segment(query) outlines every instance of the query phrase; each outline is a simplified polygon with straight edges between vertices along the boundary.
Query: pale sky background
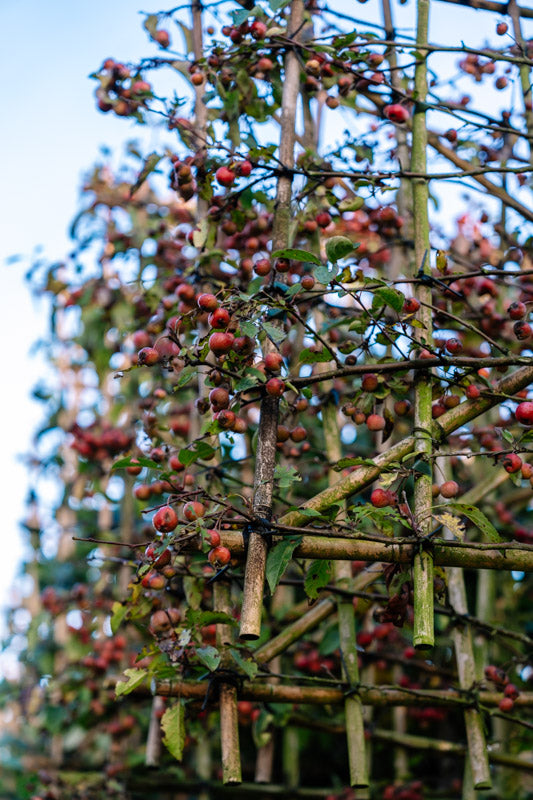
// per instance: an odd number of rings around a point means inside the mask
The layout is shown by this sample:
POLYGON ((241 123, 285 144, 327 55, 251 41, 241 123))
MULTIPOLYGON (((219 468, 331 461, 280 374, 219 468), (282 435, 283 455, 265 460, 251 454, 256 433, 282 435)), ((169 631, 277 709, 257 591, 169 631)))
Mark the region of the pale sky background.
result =
MULTIPOLYGON (((142 135, 132 122, 96 112, 93 95, 94 83, 87 76, 109 56, 126 61, 157 52, 142 29, 137 0, 0 0, 0 60, 2 79, 1 99, 3 114, 0 130, 0 318, 2 341, 1 443, 2 553, 0 560, 0 605, 5 605, 13 595, 10 589, 24 547, 18 524, 24 517, 24 501, 28 488, 28 475, 17 457, 30 449, 31 435, 41 418, 41 406, 30 399, 31 388, 45 372, 43 362, 29 356, 30 346, 45 333, 46 317, 44 305, 33 303, 22 277, 31 256, 40 245, 44 257, 58 261, 69 251, 68 225, 77 208, 82 175, 98 157, 100 146, 107 145, 117 153, 125 140, 142 135), (6 257, 21 253, 26 260, 6 266, 6 257)), ((432 5, 432 40, 458 45, 462 40, 477 47, 488 39, 500 43, 493 30, 501 17, 435 1, 432 5)), ((381 23, 378 0, 371 0, 365 5, 345 0, 346 12, 381 23)), ((394 1, 398 16, 413 15, 414 0, 399 8, 394 1)), ((157 134, 146 129, 144 135, 152 148, 157 142, 157 134)), ((152 7, 148 0, 143 11, 161 10, 165 3, 152 7)), ((531 20, 525 31, 533 36, 531 20)), ((189 13, 184 10, 183 19, 188 25, 189 13)))

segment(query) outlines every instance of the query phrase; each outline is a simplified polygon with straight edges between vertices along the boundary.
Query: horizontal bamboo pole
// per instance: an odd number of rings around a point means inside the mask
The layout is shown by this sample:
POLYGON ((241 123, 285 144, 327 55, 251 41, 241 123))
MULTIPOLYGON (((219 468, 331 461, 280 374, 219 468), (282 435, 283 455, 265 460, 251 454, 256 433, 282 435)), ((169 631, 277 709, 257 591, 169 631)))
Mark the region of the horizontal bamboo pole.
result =
MULTIPOLYGON (((393 464, 399 462, 413 451, 415 446, 415 438, 410 436, 397 443, 385 452, 376 456, 373 466, 362 466, 350 473, 303 504, 301 508, 309 508, 320 512, 354 494, 363 490, 379 477, 382 471, 387 469, 393 464)), ((524 367, 499 381, 495 388, 495 397, 482 397, 473 401, 466 401, 452 409, 433 422, 432 433, 434 440, 443 441, 451 433, 499 403, 501 394, 513 395, 533 382, 533 367, 524 367)), ((310 519, 296 510, 287 513, 278 520, 279 524, 291 526, 307 525, 310 519)))
MULTIPOLYGON (((294 558, 354 560, 377 562, 411 564, 418 545, 404 543, 371 541, 358 539, 303 535, 301 544, 297 546, 294 552, 294 558)), ((431 546, 435 564, 441 566, 456 566, 466 568, 522 571, 526 572, 533 571, 533 548, 529 548, 513 543, 492 546, 460 543, 455 544, 433 539, 431 546)), ((233 556, 244 556, 244 543, 242 533, 221 531, 221 543, 231 551, 233 556)), ((273 545, 280 541, 283 537, 273 536, 273 545)))
MULTIPOLYGON (((363 705, 382 707, 394 706, 425 707, 431 706, 464 708, 472 706, 472 701, 457 691, 453 690, 411 690, 398 687, 375 687, 371 688, 361 686, 359 692, 363 705)), ((239 694, 240 699, 264 702, 296 703, 315 705, 344 704, 346 692, 338 688, 307 686, 263 684, 244 681, 239 694)), ((208 682, 198 682, 175 681, 157 683, 156 694, 163 696, 178 696, 184 699, 204 700, 209 686, 208 682)), ((497 707, 502 697, 501 692, 480 691, 478 696, 479 702, 486 707, 497 707)), ((515 701, 515 708, 533 708, 533 692, 521 692, 515 701)), ((136 690, 135 694, 146 694, 148 690, 136 690)))

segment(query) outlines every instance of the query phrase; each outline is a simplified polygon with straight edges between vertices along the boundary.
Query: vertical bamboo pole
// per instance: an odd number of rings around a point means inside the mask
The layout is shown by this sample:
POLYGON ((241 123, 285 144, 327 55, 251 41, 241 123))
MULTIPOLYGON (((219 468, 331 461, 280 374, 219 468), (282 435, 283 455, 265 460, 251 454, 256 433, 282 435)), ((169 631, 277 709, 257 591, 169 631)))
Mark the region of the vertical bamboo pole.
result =
MULTIPOLYGON (((412 128, 412 146, 411 171, 418 173, 427 173, 427 136, 425 103, 427 91, 427 52, 423 49, 428 39, 429 11, 429 0, 417 0, 417 23, 416 46, 420 56, 415 69, 414 88, 415 107, 412 128)), ((427 551, 422 549, 415 556, 413 564, 414 586, 414 627, 413 642, 415 647, 421 649, 431 648, 434 643, 433 578, 433 559, 427 551)), ((432 423, 432 386, 429 374, 417 371, 415 387, 415 410, 414 421, 415 449, 422 457, 431 455, 432 449, 431 427, 432 423)), ((412 184, 413 197, 415 266, 417 270, 423 265, 424 271, 430 273, 429 247, 428 183, 426 178, 415 178, 412 184)), ((415 477, 414 492, 414 508, 421 535, 429 535, 431 527, 432 489, 432 475, 420 473, 415 477)), ((418 316, 423 328, 417 329, 417 337, 421 344, 432 340, 431 291, 430 287, 419 285, 417 294, 422 303, 418 316)), ((427 463, 431 474, 431 460, 427 458, 427 463)))
MULTIPOLYGON (((360 696, 356 692, 346 698, 344 706, 345 710, 350 782, 351 787, 365 788, 369 785, 365 747, 363 709, 360 696)), ((337 604, 340 645, 344 674, 351 686, 357 687, 359 680, 358 658, 357 653, 354 608, 350 599, 339 597, 337 604)), ((322 417, 327 456, 330 463, 338 462, 342 454, 338 427, 336 406, 330 401, 322 405, 322 417)), ((349 588, 352 580, 350 561, 335 561, 335 581, 341 587, 349 588)), ((330 482, 334 482, 338 475, 330 468, 329 475, 330 482)))
POLYGON ((148 767, 155 767, 159 766, 162 746, 161 728, 160 721, 160 713, 164 707, 164 699, 159 696, 154 696, 152 700, 149 727, 146 745, 145 756, 145 765, 148 767))
MULTIPOLYGON (((277 430, 279 410, 279 399, 266 395, 261 403, 255 467, 253 513, 258 518, 270 519, 272 512, 273 479, 276 456, 277 430)), ((260 636, 267 546, 265 539, 257 532, 252 532, 249 538, 241 615, 240 636, 242 640, 254 640, 260 636)), ((285 58, 285 78, 283 86, 281 127, 279 156, 280 162, 288 167, 294 166, 295 124, 297 103, 300 85, 300 67, 296 52, 289 48, 285 58)), ((272 251, 289 246, 291 215, 292 176, 283 174, 278 177, 272 241, 272 251)), ((303 18, 303 0, 292 0, 290 13, 288 35, 300 30, 303 18)), ((267 338, 264 347, 265 356, 274 346, 267 338)))
MULTIPOLYGON (((468 798, 470 779, 473 789, 478 790, 492 788, 487 748, 481 715, 476 708, 467 708, 464 712, 464 716, 468 747, 464 785, 463 800, 468 798)), ((476 666, 471 628, 466 624, 462 626, 455 626, 452 633, 460 689, 470 690, 476 682, 476 666)), ((448 567, 446 571, 449 603, 455 612, 462 615, 468 614, 468 609, 463 571, 461 567, 448 567)), ((488 485, 492 489, 492 483, 480 484, 464 496, 463 501, 473 503, 479 502, 488 485)), ((441 458, 437 462, 440 470, 449 480, 449 459, 441 458)), ((450 536, 449 530, 444 535, 450 536)), ((494 477, 499 478, 499 473, 494 477)))
MULTIPOLYGON (((238 723, 237 690, 234 685, 222 682, 220 686, 219 706, 220 710, 220 731, 223 775, 222 779, 224 784, 238 784, 242 782, 238 723)), ((214 585, 214 600, 215 610, 231 615, 230 584, 220 579, 214 585)), ((217 646, 222 652, 221 666, 225 667, 227 660, 225 651, 232 638, 232 631, 231 626, 224 624, 216 624, 216 636, 217 646)))

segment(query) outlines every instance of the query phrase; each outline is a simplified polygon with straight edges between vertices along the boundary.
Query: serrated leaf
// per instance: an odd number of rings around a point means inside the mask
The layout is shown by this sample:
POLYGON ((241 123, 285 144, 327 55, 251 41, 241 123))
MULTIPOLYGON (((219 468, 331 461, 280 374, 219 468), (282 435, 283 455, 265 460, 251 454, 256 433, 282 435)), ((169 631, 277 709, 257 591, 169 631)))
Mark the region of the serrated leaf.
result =
POLYGON ((385 304, 391 307, 399 313, 402 309, 405 300, 405 296, 397 290, 387 287, 382 287, 374 291, 373 308, 380 307, 385 304))
POLYGON ((257 673, 258 669, 258 664, 251 659, 244 659, 241 655, 238 650, 232 648, 230 652, 233 658, 238 665, 245 673, 250 680, 254 679, 257 673))
POLYGON ((249 320, 242 320, 242 318, 239 322, 239 327, 243 335, 249 336, 250 338, 255 339, 257 332, 257 328, 255 323, 249 320))
POLYGON ((296 481, 302 481, 301 477, 293 466, 284 466, 279 464, 275 466, 274 475, 274 479, 279 482, 279 488, 288 488, 296 481))
POLYGON ((257 386, 258 384, 257 380, 251 377, 247 376, 237 382, 234 386, 234 392, 242 392, 257 386))
POLYGON ((147 178, 156 168, 163 156, 154 152, 146 157, 142 168, 135 182, 130 189, 130 199, 144 182, 147 178))
POLYGON ((291 248, 287 248, 279 250, 272 253, 272 259, 281 258, 286 258, 303 262, 310 263, 317 265, 321 265, 321 259, 313 253, 304 250, 291 248))
POLYGON ((465 516, 486 536, 489 541, 497 543, 503 541, 495 528, 482 511, 473 505, 462 503, 454 503, 447 503, 449 508, 465 516))
POLYGON ((215 449, 210 445, 205 442, 196 441, 191 449, 187 448, 180 449, 178 457, 180 462, 186 467, 200 459, 207 460, 215 453, 215 449))
POLYGON ((332 358, 331 354, 326 350, 324 349, 318 352, 312 351, 308 348, 304 348, 299 355, 299 361, 301 362, 310 364, 315 363, 320 363, 330 361, 332 358))
POLYGON ((465 526, 461 519, 447 512, 439 514, 433 514, 434 518, 446 528, 459 540, 464 540, 465 532, 465 526))
POLYGON ((185 741, 184 706, 180 701, 173 706, 167 708, 161 719, 161 727, 164 733, 163 742, 170 753, 176 760, 181 761, 183 754, 183 750, 185 741))
POLYGON ((177 382, 175 386, 174 390, 186 386, 190 382, 192 378, 197 376, 197 368, 190 366, 185 366, 181 371, 177 382))
POLYGON ((325 266, 318 266, 313 272, 315 279, 320 283, 326 286, 335 278, 337 277, 338 271, 335 266, 331 271, 325 266))
POLYGON ((305 576, 304 583, 304 589, 307 595, 311 599, 316 599, 321 589, 330 582, 332 575, 332 562, 328 560, 318 560, 312 562, 305 576))
POLYGON ((333 236, 326 241, 325 248, 327 257, 329 261, 334 263, 343 258, 355 250, 358 245, 356 245, 348 238, 344 236, 333 236))
POLYGON ((112 606, 112 615, 110 621, 110 625, 112 633, 115 634, 126 617, 129 610, 128 606, 118 602, 114 602, 112 606))
POLYGON ((275 593, 274 592, 292 557, 295 548, 302 542, 302 536, 288 536, 271 548, 268 554, 266 564, 266 577, 271 593, 275 593))
POLYGON ((144 669, 134 668, 129 668, 124 671, 124 675, 127 677, 127 681, 118 681, 115 687, 115 693, 117 697, 128 694, 141 685, 148 675, 148 671, 144 669))
POLYGON ((245 8, 238 10, 232 11, 230 12, 233 22, 234 26, 239 26, 248 19, 248 17, 252 15, 256 7, 255 6, 251 9, 245 8))
POLYGON ((196 654, 201 663, 206 666, 208 670, 212 672, 216 670, 220 664, 221 659, 221 655, 215 647, 209 645, 195 650, 196 654))
POLYGON ((275 326, 271 323, 267 322, 263 322, 262 327, 265 332, 274 343, 274 344, 278 344, 286 339, 286 334, 283 329, 275 326))

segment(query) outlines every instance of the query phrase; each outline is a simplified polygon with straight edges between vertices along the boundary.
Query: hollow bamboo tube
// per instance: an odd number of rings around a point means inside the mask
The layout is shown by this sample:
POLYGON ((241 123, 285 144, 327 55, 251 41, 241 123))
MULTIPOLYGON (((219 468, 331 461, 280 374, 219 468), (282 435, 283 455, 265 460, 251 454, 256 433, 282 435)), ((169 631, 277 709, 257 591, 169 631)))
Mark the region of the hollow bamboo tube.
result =
MULTIPOLYGON (((414 480, 414 511, 421 536, 425 537, 431 532, 432 488, 432 462, 427 457, 431 456, 433 447, 431 434, 432 416, 432 383, 429 370, 427 375, 418 371, 415 378, 414 437, 414 448, 430 467, 429 474, 418 472, 414 480)), ((414 616, 413 643, 416 648, 425 649, 433 647, 434 643, 433 581, 434 575, 432 554, 422 547, 413 557, 414 616)), ((415 104, 412 127, 411 172, 427 173, 427 136, 425 103, 427 92, 427 54, 419 50, 420 56, 415 67, 414 84, 415 104)), ((428 207, 429 195, 427 178, 415 178, 412 182, 415 268, 431 275, 428 207)), ((422 304, 417 316, 423 328, 416 329, 416 337, 421 347, 425 343, 432 345, 432 328, 431 287, 421 284, 417 287, 416 295, 422 304)), ((416 45, 419 49, 428 43, 429 0, 417 0, 417 19, 416 45)))
MULTIPOLYGON (((365 788, 369 786, 365 743, 363 710, 361 700, 357 694, 346 697, 344 704, 350 778, 350 785, 355 788, 365 788)), ((350 685, 356 687, 359 683, 359 675, 354 608, 351 599, 340 596, 337 601, 339 635, 343 674, 350 685)), ((322 408, 322 421, 328 461, 335 464, 342 456, 338 425, 336 405, 331 401, 325 403, 322 408)), ((349 588, 352 581, 351 564, 345 561, 335 561, 334 570, 336 584, 342 588, 349 588)), ((328 478, 333 481, 337 475, 330 469, 328 478)))
MULTIPOLYGON (((224 784, 238 784, 242 782, 238 721, 237 692, 236 687, 228 683, 221 683, 219 693, 220 723, 220 731, 222 762, 222 780, 224 784)), ((229 582, 219 581, 214 584, 214 606, 216 610, 231 615, 230 588, 229 582)), ((216 627, 216 636, 217 646, 222 653, 221 665, 225 666, 227 662, 227 646, 231 644, 232 634, 231 626, 218 623, 216 627)))
MULTIPOLYGON (((354 560, 406 564, 412 563, 417 545, 394 542, 379 542, 346 538, 339 538, 309 535, 303 535, 301 543, 295 548, 294 557, 300 558, 354 560)), ((474 569, 491 569, 511 571, 533 571, 533 548, 512 543, 480 546, 474 543, 462 544, 445 542, 439 539, 433 541, 432 550, 435 565, 443 566, 455 566, 474 569)), ((221 543, 229 548, 234 556, 241 556, 245 553, 242 533, 221 531, 221 543)), ((283 540, 281 536, 273 536, 273 544, 283 540)))
MULTIPOLYGON (((363 705, 382 707, 401 705, 408 707, 425 707, 429 704, 441 707, 462 708, 471 706, 472 701, 455 690, 410 690, 397 687, 368 687, 362 686, 358 689, 363 705)), ((338 705, 344 703, 346 691, 338 688, 290 685, 276 685, 245 682, 239 694, 240 699, 253 700, 261 702, 298 703, 314 705, 338 705)), ((164 696, 179 696, 185 699, 204 699, 209 686, 207 682, 158 682, 155 693, 164 696)), ((497 707, 501 699, 501 692, 481 691, 478 696, 480 704, 490 707, 497 707)), ((515 709, 526 708, 533 708, 533 692, 521 692, 515 703, 515 709)), ((146 695, 148 690, 139 689, 134 692, 138 695, 146 695)))
MULTIPOLYGON (((270 519, 272 512, 272 500, 277 438, 277 429, 279 410, 279 399, 267 395, 262 399, 261 404, 254 482, 253 510, 255 517, 270 519)), ((253 640, 260 636, 267 548, 266 540, 257 532, 251 532, 249 539, 246 563, 240 627, 240 639, 253 640)), ((295 117, 300 84, 300 67, 296 50, 288 49, 285 59, 285 73, 283 87, 279 161, 290 168, 294 165, 295 117)), ((272 246, 273 251, 289 246, 290 240, 292 177, 291 173, 284 173, 278 178, 273 228, 272 246)), ((292 0, 289 23, 289 31, 297 35, 301 28, 303 17, 303 0, 292 0)), ((267 338, 263 347, 265 356, 274 346, 267 338)))
MULTIPOLYGON (((373 466, 363 466, 339 480, 332 486, 327 488, 302 505, 302 508, 310 508, 320 512, 348 497, 363 490, 379 477, 382 471, 397 463, 414 450, 415 438, 410 436, 395 444, 386 452, 376 457, 373 466)), ((449 410, 431 425, 431 437, 438 441, 444 441, 448 435, 501 402, 501 394, 514 394, 533 382, 533 367, 526 366, 505 377, 496 385, 494 396, 480 398, 474 401, 466 401, 449 410)), ((302 514, 297 509, 284 515, 278 520, 279 524, 294 526, 309 524, 309 518, 302 514)))

